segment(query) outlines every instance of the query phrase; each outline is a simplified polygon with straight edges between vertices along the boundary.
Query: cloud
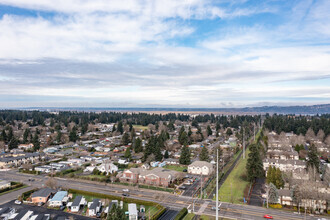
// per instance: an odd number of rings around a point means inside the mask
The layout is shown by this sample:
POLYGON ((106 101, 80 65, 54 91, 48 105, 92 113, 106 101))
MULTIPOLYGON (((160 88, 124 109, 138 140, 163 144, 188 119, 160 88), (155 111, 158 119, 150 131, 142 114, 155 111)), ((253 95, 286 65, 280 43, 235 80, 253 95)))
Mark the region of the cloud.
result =
POLYGON ((330 16, 326 13, 330 6, 326 1, 317 1, 312 4, 308 0, 293 6, 289 2, 282 4, 272 1, 257 5, 247 1, 216 1, 187 0, 181 1, 110 1, 75 1, 0 0, 0 4, 35 11, 37 16, 22 13, 18 14, 7 12, 0 18, 0 98, 4 99, 3 105, 14 105, 3 98, 9 96, 20 105, 36 104, 61 105, 88 103, 98 105, 162 105, 180 106, 182 105, 212 107, 250 105, 254 103, 277 102, 322 102, 329 97, 330 91, 319 79, 330 83, 330 44, 326 27, 330 16), (50 16, 38 15, 38 12, 52 12, 50 16), (20 97, 25 97, 32 102, 23 102, 20 97), (268 24, 267 18, 274 22, 268 24))

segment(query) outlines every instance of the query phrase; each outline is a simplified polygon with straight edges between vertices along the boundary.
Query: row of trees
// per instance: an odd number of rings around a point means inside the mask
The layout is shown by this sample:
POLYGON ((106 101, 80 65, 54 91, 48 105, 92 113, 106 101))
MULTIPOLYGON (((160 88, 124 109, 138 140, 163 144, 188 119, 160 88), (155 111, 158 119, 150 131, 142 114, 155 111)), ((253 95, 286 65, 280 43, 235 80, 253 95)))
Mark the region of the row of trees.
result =
POLYGON ((293 131, 294 133, 298 135, 300 134, 305 135, 310 127, 316 135, 320 130, 323 130, 325 135, 326 136, 330 135, 330 119, 329 115, 315 116, 299 116, 283 115, 279 115, 275 114, 271 116, 267 115, 263 125, 264 125, 264 127, 279 134, 283 131, 284 132, 289 132, 293 131))

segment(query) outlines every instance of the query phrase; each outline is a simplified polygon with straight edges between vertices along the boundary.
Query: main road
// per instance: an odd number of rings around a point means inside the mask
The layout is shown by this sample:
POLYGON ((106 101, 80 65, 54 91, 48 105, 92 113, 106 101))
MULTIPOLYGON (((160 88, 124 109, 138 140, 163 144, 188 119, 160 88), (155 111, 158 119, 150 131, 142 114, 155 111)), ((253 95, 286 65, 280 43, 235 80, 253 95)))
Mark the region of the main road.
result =
MULTIPOLYGON (((101 183, 88 181, 84 181, 77 179, 72 179, 56 178, 58 186, 65 188, 69 188, 118 196, 122 196, 122 189, 126 188, 130 188, 130 196, 131 198, 149 201, 156 202, 172 210, 179 210, 185 207, 194 207, 194 213, 198 213, 201 206, 207 202, 207 206, 204 205, 202 213, 211 216, 215 216, 215 210, 211 209, 215 206, 215 201, 209 200, 202 200, 194 198, 194 205, 192 206, 193 199, 190 197, 174 195, 166 192, 162 192, 118 185, 101 183)), ((240 205, 222 202, 220 205, 219 217, 234 219, 262 219, 265 214, 272 215, 274 219, 289 220, 304 219, 304 215, 295 214, 291 212, 288 212, 245 205, 240 205)), ((22 182, 30 186, 28 188, 38 187, 42 187, 48 178, 47 176, 37 175, 32 175, 20 173, 13 170, 7 171, 0 172, 1 178, 6 180, 22 182), (32 177, 35 181, 29 181, 32 177)), ((314 217, 307 215, 307 219, 318 219, 314 217)), ((1 195, 0 202, 2 199, 1 195)))

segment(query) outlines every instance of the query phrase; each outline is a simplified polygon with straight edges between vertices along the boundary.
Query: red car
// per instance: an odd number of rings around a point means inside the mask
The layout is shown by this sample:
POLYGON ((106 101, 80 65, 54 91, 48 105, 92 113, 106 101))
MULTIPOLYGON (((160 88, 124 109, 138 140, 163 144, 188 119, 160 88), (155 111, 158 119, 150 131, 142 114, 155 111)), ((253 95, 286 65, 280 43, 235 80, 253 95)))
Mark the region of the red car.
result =
POLYGON ((269 219, 273 219, 273 217, 269 215, 265 214, 267 215, 264 215, 264 218, 269 219))

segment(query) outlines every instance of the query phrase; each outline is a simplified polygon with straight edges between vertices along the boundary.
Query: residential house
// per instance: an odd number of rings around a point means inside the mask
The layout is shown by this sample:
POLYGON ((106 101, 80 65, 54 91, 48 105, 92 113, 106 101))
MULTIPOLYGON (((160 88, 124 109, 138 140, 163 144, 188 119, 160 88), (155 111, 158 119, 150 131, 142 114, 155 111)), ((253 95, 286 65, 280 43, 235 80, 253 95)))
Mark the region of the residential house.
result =
POLYGON ((213 165, 211 163, 204 161, 194 161, 193 163, 188 166, 188 173, 192 174, 203 175, 210 175, 213 171, 213 165))
POLYGON ((80 212, 78 211, 86 205, 86 201, 84 197, 82 196, 76 196, 74 200, 71 205, 71 212, 80 212))
POLYGON ((146 170, 150 169, 150 165, 146 163, 142 165, 141 168, 142 168, 146 170))
POLYGON ((120 181, 123 182, 137 183, 144 184, 160 186, 165 186, 166 188, 170 184, 176 179, 178 172, 176 171, 166 169, 159 167, 156 168, 152 170, 147 170, 140 168, 133 168, 125 170, 119 177, 120 181))
POLYGON ((33 148, 35 146, 31 143, 29 144, 22 144, 18 145, 18 149, 27 150, 29 150, 33 148))
POLYGON ((267 171, 269 167, 270 166, 278 168, 282 171, 286 172, 290 172, 300 168, 302 169, 306 168, 306 162, 301 160, 290 160, 272 159, 264 159, 263 162, 263 166, 265 171, 267 171))
POLYGON ((51 196, 54 192, 52 189, 48 188, 43 188, 35 192, 31 195, 32 203, 46 203, 51 196))
POLYGON ((164 161, 166 164, 167 165, 179 165, 180 164, 178 159, 168 158, 169 159, 165 159, 164 161))
POLYGON ((101 209, 102 205, 101 201, 99 200, 101 199, 93 199, 93 200, 89 207, 88 212, 89 216, 92 216, 93 217, 97 215, 97 213, 99 213, 101 209))
POLYGON ((129 220, 137 220, 138 218, 138 214, 137 207, 135 203, 130 203, 128 204, 129 220))
POLYGON ((68 202, 68 192, 66 191, 60 191, 58 192, 54 195, 52 199, 49 200, 49 206, 54 207, 58 207, 64 205, 68 202))

